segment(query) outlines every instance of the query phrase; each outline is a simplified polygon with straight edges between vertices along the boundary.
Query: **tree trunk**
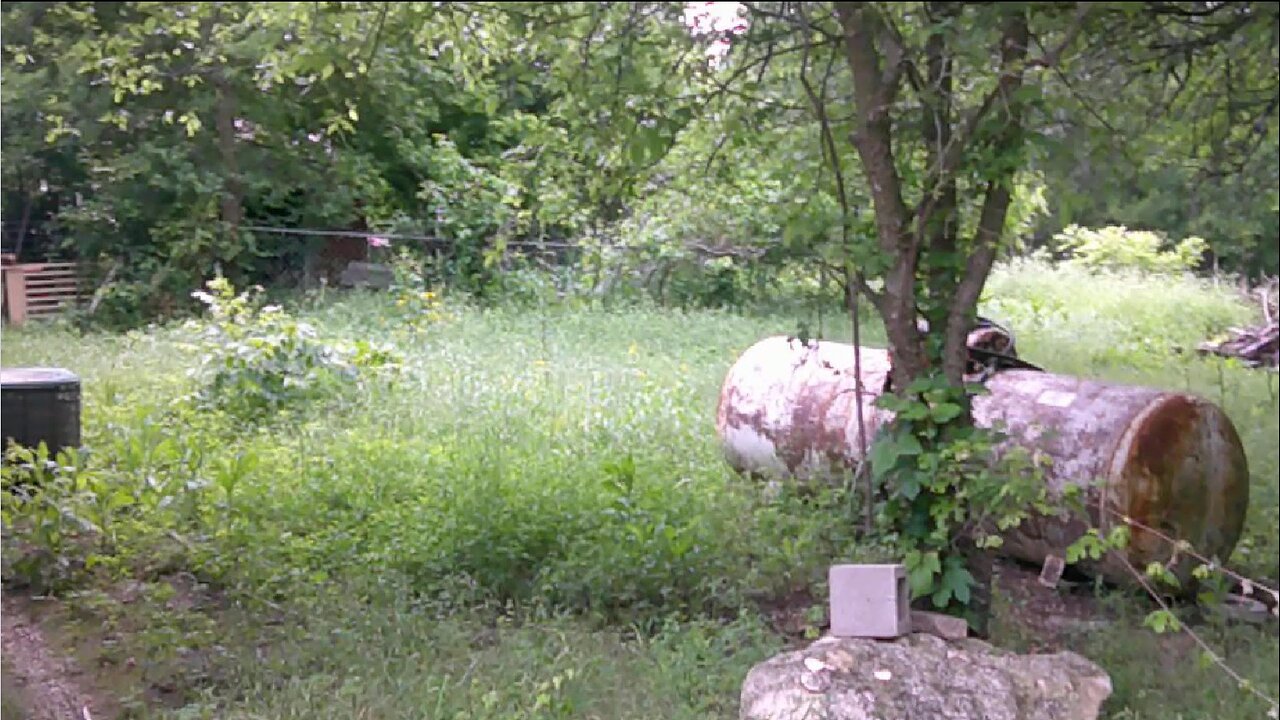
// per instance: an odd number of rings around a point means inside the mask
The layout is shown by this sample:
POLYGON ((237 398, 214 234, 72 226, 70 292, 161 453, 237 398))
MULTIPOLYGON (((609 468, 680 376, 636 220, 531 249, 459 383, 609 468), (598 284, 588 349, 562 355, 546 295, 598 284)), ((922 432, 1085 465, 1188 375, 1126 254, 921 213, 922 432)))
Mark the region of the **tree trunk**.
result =
POLYGON ((220 207, 220 217, 227 242, 237 242, 239 229, 243 221, 243 188, 238 167, 235 124, 236 104, 234 89, 220 68, 214 75, 213 82, 216 91, 215 120, 218 147, 223 169, 223 191, 220 207))
MULTIPOLYGON (((967 150, 983 123, 1000 123, 991 140, 993 155, 1001 157, 1020 151, 1021 110, 1015 92, 1021 87, 1029 37, 1026 10, 1010 10, 1003 23, 1000 48, 1001 72, 996 87, 960 126, 955 123, 951 57, 945 34, 935 34, 926 41, 926 79, 913 81, 923 102, 922 122, 929 166, 923 199, 912 215, 903 201, 902 184, 893 153, 891 111, 908 61, 898 39, 872 5, 842 3, 835 7, 843 33, 847 61, 853 77, 857 124, 852 140, 870 185, 881 251, 892 260, 881 298, 873 298, 884 322, 893 358, 893 385, 900 390, 929 371, 939 359, 943 373, 953 385, 962 385, 967 362, 967 335, 972 326, 978 300, 997 253, 1010 200, 1014 163, 988 178, 979 225, 963 259, 959 257, 957 175, 967 150), (931 358, 924 337, 916 325, 922 300, 934 333, 943 333, 942 356, 931 358)), ((949 15, 961 10, 949 3, 934 2, 928 8, 934 15, 949 15)))
MULTIPOLYGON (((951 300, 945 330, 943 369, 949 381, 956 385, 962 384, 968 356, 967 337, 972 327, 978 302, 998 252, 1010 203, 1016 164, 1001 163, 1001 170, 988 179, 978 224, 964 268, 951 300)), ((1014 95, 1022 87, 1029 36, 1027 14, 1023 11, 1009 13, 1004 21, 1001 42, 1001 74, 993 97, 1005 115, 992 120, 1000 125, 992 140, 994 156, 1005 157, 1020 152, 1022 144, 1022 104, 1014 95)))
MULTIPOLYGON (((928 300, 925 315, 931 329, 945 327, 948 305, 945 301, 954 291, 956 283, 951 261, 957 249, 958 219, 958 193, 955 173, 944 172, 927 192, 917 211, 916 226, 922 237, 917 241, 926 244, 931 261, 926 268, 928 281, 928 300)), ((934 32, 929 37, 925 45, 926 71, 921 128, 929 168, 943 168, 949 145, 953 140, 952 59, 949 45, 950 33, 934 32)), ((933 2, 927 8, 928 15, 939 20, 954 17, 958 9, 953 3, 933 2)))
POLYGON ((840 3, 836 10, 842 29, 847 60, 854 79, 854 98, 857 114, 857 126, 852 138, 871 188, 879 244, 883 253, 895 261, 886 277, 882 297, 873 299, 884 322, 893 358, 893 384, 899 390, 926 372, 929 364, 923 337, 918 328, 915 283, 919 246, 908 225, 908 216, 893 150, 890 110, 899 88, 902 69, 900 62, 889 61, 883 69, 876 41, 886 28, 873 7, 865 5, 840 3))

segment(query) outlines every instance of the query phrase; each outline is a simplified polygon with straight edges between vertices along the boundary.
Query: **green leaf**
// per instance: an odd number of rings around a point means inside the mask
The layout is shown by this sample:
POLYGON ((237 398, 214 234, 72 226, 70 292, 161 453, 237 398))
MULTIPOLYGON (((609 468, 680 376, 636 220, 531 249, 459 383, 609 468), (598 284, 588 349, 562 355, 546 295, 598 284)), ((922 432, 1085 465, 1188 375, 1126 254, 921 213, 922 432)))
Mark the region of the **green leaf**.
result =
POLYGON ((642 127, 638 128, 633 138, 629 149, 631 161, 637 165, 650 163, 657 159, 661 154, 665 141, 658 129, 654 127, 642 127))
POLYGON ((1099 559, 1105 550, 1102 540, 1095 529, 1090 529, 1069 546, 1066 551, 1066 559, 1068 563, 1074 564, 1085 558, 1099 559))
POLYGON ((899 456, 898 447, 890 438, 882 438, 873 444, 870 454, 871 468, 874 477, 882 477, 896 465, 899 456))
POLYGON ((1180 584, 1175 575, 1162 563, 1153 561, 1149 563, 1145 570, 1145 574, 1149 577, 1172 587, 1178 587, 1180 584))
POLYGON ((1197 664, 1199 668, 1203 670, 1212 667, 1215 663, 1215 658, 1211 652, 1202 650, 1197 657, 1197 664))
POLYGON ((982 549, 993 549, 1002 547, 1003 543, 1003 538, 998 535, 985 535, 977 539, 976 546, 982 549))
POLYGON ((951 595, 962 604, 968 604, 970 599, 970 589, 976 582, 972 575, 966 567, 962 558, 957 556, 950 556, 946 559, 945 568, 939 583, 941 587, 948 589, 951 595))
POLYGON ((876 406, 891 412, 898 413, 915 404, 896 395, 891 393, 887 393, 879 396, 874 403, 876 406))
POLYGON ((909 501, 914 500, 919 494, 921 487, 920 474, 913 472, 907 472, 902 474, 896 480, 894 492, 909 501))
POLYGON ((932 591, 934 586, 934 578, 942 569, 937 551, 932 551, 921 553, 914 551, 906 556, 904 563, 908 570, 908 579, 914 597, 924 596, 932 591))
POLYGON ((1128 546, 1130 538, 1130 528, 1126 525, 1121 525, 1114 528, 1109 532, 1107 540, 1107 545, 1113 549, 1122 549, 1128 546))
POLYGON ((898 454, 906 456, 915 456, 923 453, 924 449, 919 440, 914 434, 904 433, 898 441, 898 454))
POLYGON ((920 395, 936 387, 937 381, 932 378, 926 377, 916 379, 909 383, 905 391, 905 395, 920 395))
POLYGON ((921 403, 910 403, 898 416, 905 420, 915 421, 924 420, 930 416, 930 409, 925 405, 921 403))
POLYGON ((956 418, 963 412, 963 408, 959 405, 952 403, 940 403, 930 408, 930 414, 933 421, 940 424, 944 424, 956 418))
POLYGON ((1144 625, 1159 634, 1171 631, 1175 632, 1181 629, 1181 624, 1177 617, 1173 615, 1171 611, 1165 609, 1161 609, 1149 613, 1144 620, 1144 625))

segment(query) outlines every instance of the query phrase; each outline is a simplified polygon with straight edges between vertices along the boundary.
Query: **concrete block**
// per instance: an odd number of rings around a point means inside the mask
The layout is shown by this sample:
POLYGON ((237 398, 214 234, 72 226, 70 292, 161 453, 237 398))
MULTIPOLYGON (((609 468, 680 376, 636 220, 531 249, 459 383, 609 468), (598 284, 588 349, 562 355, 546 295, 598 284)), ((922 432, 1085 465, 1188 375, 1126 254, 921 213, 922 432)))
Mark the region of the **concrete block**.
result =
POLYGON ((900 564, 869 565, 865 564, 833 565, 829 571, 830 605, 830 634, 839 637, 894 638, 910 633, 909 588, 905 568, 900 564))
POLYGON ((1040 575, 1038 581, 1041 585, 1051 588, 1056 588, 1059 584, 1065 569, 1065 563, 1063 559, 1054 555, 1050 554, 1045 557, 1040 575))
POLYGON ((930 634, 948 640, 957 640, 966 638, 968 634, 968 623, 962 618, 931 612, 914 610, 910 612, 911 632, 930 634))
POLYGON ((394 281, 393 270, 389 267, 382 264, 352 261, 342 273, 339 281, 341 285, 348 287, 369 287, 377 289, 388 289, 394 281))

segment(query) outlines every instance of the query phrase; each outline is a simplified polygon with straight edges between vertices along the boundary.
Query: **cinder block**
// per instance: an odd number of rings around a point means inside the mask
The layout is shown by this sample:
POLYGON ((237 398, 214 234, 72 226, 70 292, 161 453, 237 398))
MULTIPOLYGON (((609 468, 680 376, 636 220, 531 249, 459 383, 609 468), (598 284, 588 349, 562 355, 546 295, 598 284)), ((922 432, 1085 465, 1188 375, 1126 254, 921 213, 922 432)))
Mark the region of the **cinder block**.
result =
POLYGON ((832 566, 829 571, 830 603, 830 634, 839 637, 894 638, 910 632, 909 588, 905 568, 900 564, 849 564, 832 566))
POLYGON ((388 289, 394 281, 394 275, 392 269, 388 266, 383 264, 354 261, 348 264, 341 274, 339 281, 341 285, 348 287, 370 287, 376 289, 388 289))

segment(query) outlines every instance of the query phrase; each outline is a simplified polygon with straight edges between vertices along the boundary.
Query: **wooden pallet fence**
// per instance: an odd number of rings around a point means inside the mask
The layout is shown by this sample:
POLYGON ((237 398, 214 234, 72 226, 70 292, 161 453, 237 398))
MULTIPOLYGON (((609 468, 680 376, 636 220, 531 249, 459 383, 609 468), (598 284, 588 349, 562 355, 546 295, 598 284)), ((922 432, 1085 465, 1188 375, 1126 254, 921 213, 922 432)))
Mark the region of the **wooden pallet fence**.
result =
POLYGON ((82 277, 77 264, 73 262, 52 262, 48 263, 5 264, 3 270, 5 316, 12 325, 21 325, 30 319, 44 319, 53 317, 84 302, 86 293, 82 277))

